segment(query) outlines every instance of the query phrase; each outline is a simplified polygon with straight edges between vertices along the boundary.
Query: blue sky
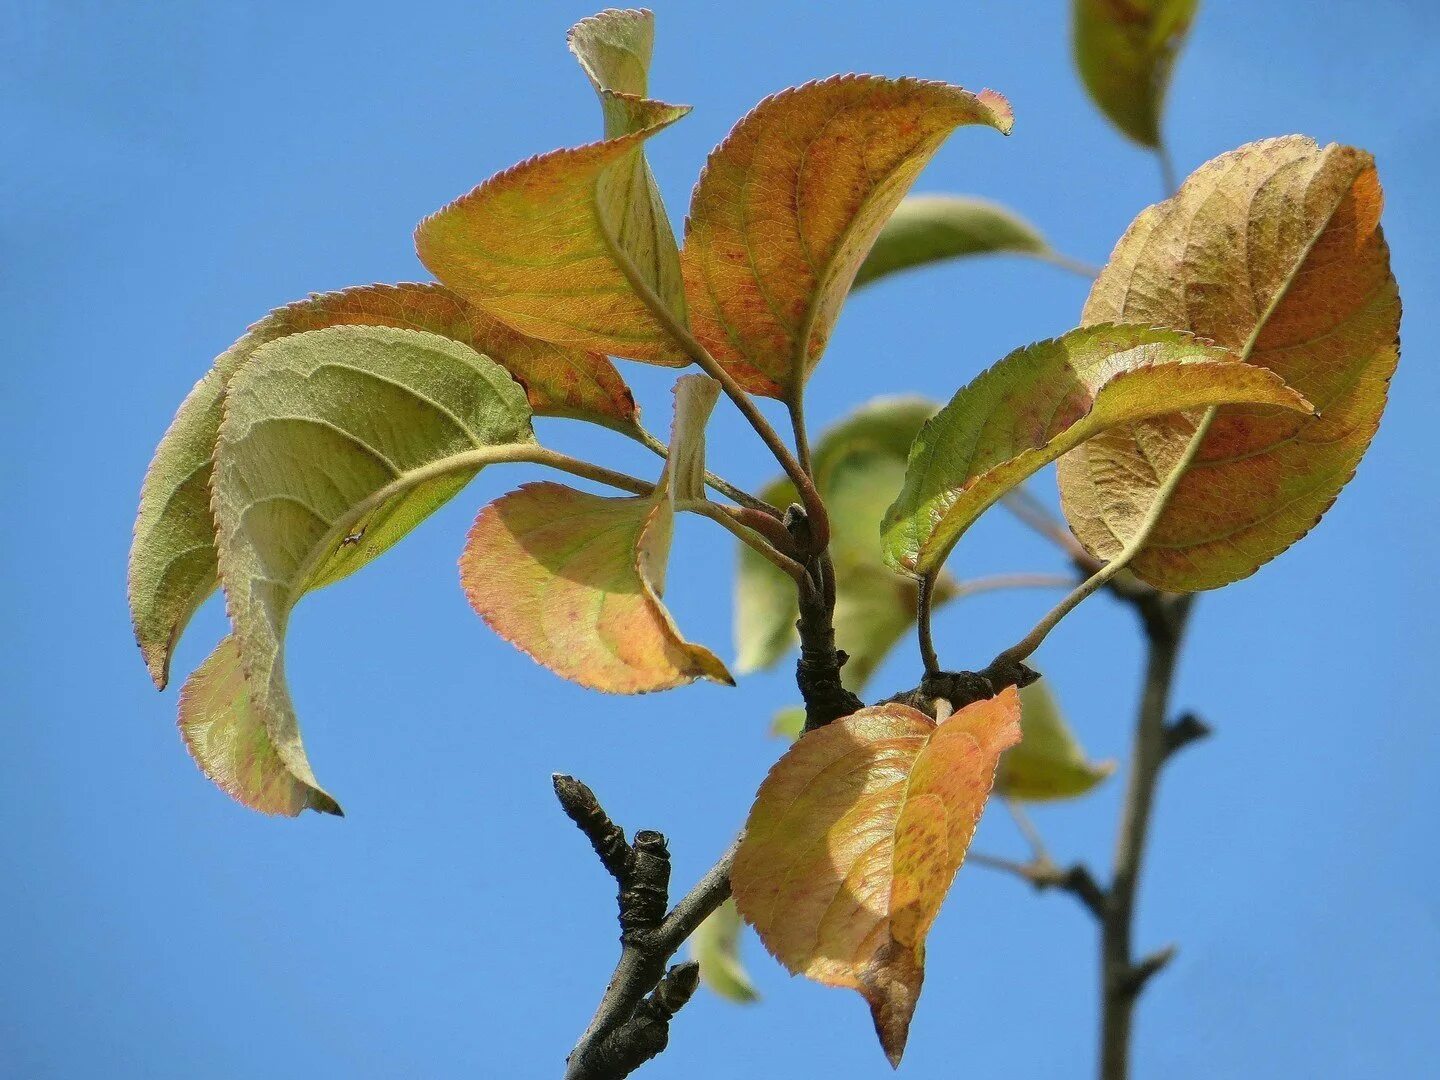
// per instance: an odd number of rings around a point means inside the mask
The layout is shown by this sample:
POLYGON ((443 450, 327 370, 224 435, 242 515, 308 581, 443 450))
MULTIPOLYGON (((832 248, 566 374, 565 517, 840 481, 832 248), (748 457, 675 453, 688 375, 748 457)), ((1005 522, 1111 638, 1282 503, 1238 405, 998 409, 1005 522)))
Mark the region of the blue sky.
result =
MULTIPOLYGON (((598 697, 561 682, 489 634, 460 596, 454 562, 474 511, 535 472, 493 470, 374 567, 304 603, 293 625, 289 667, 313 762, 350 816, 268 820, 232 804, 197 773, 174 731, 175 694, 153 692, 131 640, 122 581, 138 485, 152 448, 184 392, 251 320, 309 291, 421 277, 409 235, 418 218, 514 160, 596 137, 598 107, 562 41, 575 4, 117 4, 41 2, 0 19, 0 439, 7 520, 0 533, 5 672, 0 698, 0 1076, 22 1078, 552 1077, 608 977, 615 946, 610 884, 552 801, 548 775, 562 769, 590 781, 624 825, 667 832, 682 885, 702 871, 731 837, 779 746, 764 734, 771 710, 795 698, 785 671, 638 699, 598 697)), ((1182 946, 1141 1005, 1138 1076, 1418 1077, 1440 1057, 1440 874, 1436 867, 1435 575, 1434 342, 1440 334, 1435 175, 1440 169, 1440 10, 1427 0, 1331 0, 1318 4, 1207 2, 1179 71, 1167 124, 1182 173, 1243 141, 1297 131, 1374 150, 1388 197, 1385 222, 1405 303, 1404 353, 1387 420, 1358 476, 1314 535, 1257 576, 1201 602, 1176 695, 1219 729, 1165 776, 1137 934, 1141 946, 1182 946)), ((981 194, 1012 204, 1071 255, 1100 262, 1135 212, 1161 194, 1155 166, 1093 113, 1070 71, 1063 2, 823 4, 661 3, 654 90, 697 111, 652 143, 652 161, 678 219, 704 154, 753 103, 780 87, 847 70, 918 75, 1004 91, 1018 116, 1013 138, 961 130, 916 188, 981 194)), ((929 975, 902 1076, 1089 1076, 1096 1022, 1094 932, 1077 905, 975 867, 962 872, 930 942, 929 975)), ((944 397, 1010 349, 1075 324, 1085 282, 1039 263, 994 258, 895 279, 854 299, 813 382, 811 417, 822 426, 862 399, 904 390, 944 397)), ((765 1001, 745 1010, 704 995, 682 1015, 651 1077, 885 1076, 888 1071, 858 996, 789 979, 751 940, 746 955, 765 1001)), ((1057 631, 1039 658, 1092 753, 1123 756, 1138 675, 1139 647, 1126 613, 1099 597, 1057 631)), ((685 522, 678 533, 671 608, 691 636, 729 653, 729 538, 705 522, 685 522)), ((953 605, 936 622, 942 655, 956 667, 982 662, 1034 621, 1045 599, 1034 593, 953 605)), ((1035 814, 1057 855, 1107 862, 1120 785, 1035 814)), ((1007 520, 978 527, 955 555, 964 573, 1055 568, 1054 554, 1007 520)), ((773 470, 732 411, 718 414, 711 445, 728 475, 759 485, 773 470)), ((611 436, 549 422, 541 437, 634 470, 650 464, 611 436)), ((662 370, 625 366, 655 426, 664 427, 669 377, 662 370)), ((180 648, 178 672, 200 661, 223 627, 212 604, 180 648)), ((1020 854, 1014 826, 995 812, 982 823, 975 850, 1020 854)), ((911 685, 916 664, 906 649, 877 676, 876 687, 911 685)))

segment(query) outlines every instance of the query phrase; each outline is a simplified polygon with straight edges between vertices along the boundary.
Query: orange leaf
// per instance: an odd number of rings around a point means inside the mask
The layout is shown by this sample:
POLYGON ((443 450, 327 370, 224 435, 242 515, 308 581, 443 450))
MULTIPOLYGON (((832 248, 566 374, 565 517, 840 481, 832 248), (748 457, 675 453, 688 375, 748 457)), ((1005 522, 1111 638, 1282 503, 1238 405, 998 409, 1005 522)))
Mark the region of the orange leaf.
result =
MULTIPOLYGON (((1130 570, 1156 587, 1181 592, 1215 588, 1247 576, 1309 532, 1354 472, 1377 428, 1398 356, 1399 295, 1379 221, 1383 201, 1372 157, 1363 151, 1293 136, 1254 143, 1216 158, 1192 174, 1175 197, 1143 212, 1127 232, 1093 288, 1083 316, 1087 325, 1119 320, 1192 332, 1236 353, 1242 361, 1273 371, 1314 405, 1313 417, 1271 409, 1222 407, 1130 570)), ((1116 428, 1061 458, 1059 473, 1064 509, 1073 530, 1091 553, 1108 561, 1136 531, 1197 430, 1198 411, 1116 428)))
POLYGON ((682 259, 693 333, 749 392, 782 399, 797 395, 825 349, 829 334, 858 269, 884 223, 945 138, 958 126, 979 123, 1008 133, 1013 119, 1006 99, 988 90, 977 95, 943 83, 853 75, 833 78, 780 92, 758 104, 711 154, 692 198, 682 259))
POLYGON ((892 1064, 899 1063, 924 975, 924 940, 965 854, 992 785, 1000 754, 1020 739, 1019 695, 1012 687, 994 698, 976 702, 938 724, 906 705, 873 706, 804 736, 774 766, 758 792, 731 875, 736 904, 769 949, 789 970, 824 984, 858 990, 870 1006, 880 1040, 892 1064))

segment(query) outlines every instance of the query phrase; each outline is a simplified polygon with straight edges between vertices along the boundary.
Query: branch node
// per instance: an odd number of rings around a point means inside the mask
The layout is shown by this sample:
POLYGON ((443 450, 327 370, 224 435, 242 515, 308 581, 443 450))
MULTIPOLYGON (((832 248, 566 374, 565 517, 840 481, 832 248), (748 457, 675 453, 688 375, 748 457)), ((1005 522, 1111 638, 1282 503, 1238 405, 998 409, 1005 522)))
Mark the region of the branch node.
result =
POLYGON ((600 805, 593 791, 587 785, 573 777, 557 773, 552 776, 554 790, 563 810, 590 842, 605 869, 623 886, 632 858, 632 851, 621 828, 613 822, 600 805))
POLYGON ((661 1053, 668 1045, 670 1019, 691 999, 699 983, 699 965, 692 961, 672 966, 650 994, 640 1002, 631 1018, 611 1031, 585 1057, 586 1080, 621 1080, 647 1061, 661 1053))
POLYGON ((1167 759, 1193 742, 1206 738, 1213 734, 1213 729, 1193 712, 1186 712, 1165 727, 1163 757, 1167 759))
POLYGON ((622 941, 629 942, 636 936, 656 929, 664 919, 668 905, 670 859, 666 839, 662 833, 643 829, 636 835, 618 895, 619 921, 622 928, 622 941))
POLYGON ((1132 998, 1138 997, 1149 980, 1167 966, 1178 952, 1178 945, 1169 944, 1147 955, 1132 965, 1124 977, 1122 992, 1132 998))

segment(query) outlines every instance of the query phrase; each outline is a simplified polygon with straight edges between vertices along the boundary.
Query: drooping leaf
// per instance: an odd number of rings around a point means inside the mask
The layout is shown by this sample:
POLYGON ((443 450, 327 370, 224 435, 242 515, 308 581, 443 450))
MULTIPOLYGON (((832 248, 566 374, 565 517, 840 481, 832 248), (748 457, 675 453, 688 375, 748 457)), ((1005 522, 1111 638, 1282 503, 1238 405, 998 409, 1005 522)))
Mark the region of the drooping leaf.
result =
POLYGON ((845 75, 787 90, 764 100, 742 120, 711 154, 692 199, 682 260, 694 334, 747 391, 780 399, 796 396, 821 356, 851 283, 874 238, 918 174, 952 130, 966 124, 984 124, 1008 134, 1012 118, 1005 98, 988 91, 976 95, 944 83, 845 75))
MULTIPOLYGON (((600 142, 541 155, 503 171, 421 222, 415 233, 418 256, 437 278, 471 303, 525 335, 557 344, 671 366, 688 363, 670 331, 686 322, 685 299, 674 238, 643 159, 643 142, 685 115, 690 109, 600 88, 611 136, 600 142)), ((582 57, 592 77, 611 74, 582 57)))
MULTIPOLYGON (((1243 408, 1221 408, 1130 570, 1157 588, 1180 591, 1216 588, 1247 576, 1309 532, 1351 477, 1378 427, 1398 357, 1399 295, 1379 221, 1383 197, 1371 156, 1363 151, 1295 136, 1252 143, 1197 169, 1174 198, 1144 211, 1127 232, 1092 291, 1083 316, 1088 324, 1118 319, 1190 331, 1233 351, 1248 366, 1273 372, 1315 405, 1314 416, 1243 408)), ((1109 560, 1137 530, 1154 503, 1155 493, 1187 448, 1202 417, 1190 412, 1117 429, 1060 461, 1062 507, 1074 532, 1092 554, 1109 560)))
MULTIPOLYGON (((896 397, 873 400, 825 432, 816 444, 813 460, 817 486, 830 509, 833 557, 837 574, 837 602, 834 620, 838 645, 850 655, 841 675, 847 688, 859 693, 880 662, 916 619, 917 587, 914 580, 885 567, 879 543, 879 525, 885 510, 901 487, 909 445, 925 420, 934 413, 937 404, 919 397, 896 397)), ((799 613, 794 582, 749 548, 742 546, 736 592, 735 639, 742 672, 770 667, 799 644, 795 626, 799 613)), ((763 490, 762 496, 774 505, 785 507, 799 498, 792 483, 782 478, 763 490)), ((945 604, 954 594, 954 583, 943 576, 934 590, 933 605, 945 604)))
POLYGON ((1091 762, 1066 722, 1052 693, 1042 679, 1020 690, 1022 736, 1020 743, 1002 755, 995 781, 995 791, 1011 798, 1029 801, 1041 801, 1073 798, 1086 794, 1114 771, 1114 761, 1091 762))
POLYGON ((1146 147, 1158 147, 1161 140, 1161 117, 1175 59, 1185 40, 1198 5, 1198 0, 1073 0, 1073 41, 1076 64, 1087 91, 1101 112, 1128 137, 1146 147))
POLYGON ((716 400, 719 385, 702 376, 687 376, 676 383, 676 415, 666 472, 651 495, 618 498, 593 495, 550 482, 526 485, 486 507, 477 518, 460 560, 462 585, 473 607, 496 632, 554 673, 590 688, 615 693, 640 693, 671 688, 705 677, 733 686, 733 679, 713 652, 684 640, 662 602, 676 501, 692 497, 703 485, 704 426, 716 400))
POLYGON ((737 909, 786 968, 823 984, 856 989, 867 999, 886 1055, 898 1065, 923 980, 924 940, 965 854, 991 788, 999 755, 1020 738, 1020 703, 1014 688, 966 707, 939 724, 901 704, 870 707, 805 735, 779 760, 759 789, 731 875, 737 909))
POLYGON ((1230 353, 1182 334, 1133 326, 1101 325, 1077 330, 1015 351, 963 388, 920 432, 911 450, 904 489, 887 513, 884 526, 885 555, 892 566, 920 577, 935 574, 964 531, 1010 488, 1075 446, 1116 425, 1199 406, 1244 403, 1308 410, 1308 404, 1273 373, 1239 363, 1230 353))
POLYGON ((608 358, 526 338, 467 305, 447 289, 435 284, 371 285, 314 296, 273 311, 216 360, 210 372, 191 390, 159 445, 145 478, 130 559, 129 594, 137 639, 156 686, 165 688, 172 649, 196 609, 217 588, 216 557, 210 499, 211 462, 222 418, 224 391, 232 376, 264 344, 289 335, 339 325, 377 325, 428 331, 462 342, 502 364, 524 385, 536 414, 585 419, 623 431, 635 431, 639 417, 631 394, 608 358))
POLYGON ((724 902, 700 924, 689 939, 690 956, 699 963, 702 983, 722 998, 740 1004, 752 1003, 760 997, 739 958, 739 946, 742 924, 732 898, 724 902))
POLYGON ((905 198, 886 222, 855 278, 854 289, 896 272, 954 258, 1002 252, 1054 257, 1048 244, 1035 227, 1006 208, 984 199, 950 195, 918 195, 905 198))
MULTIPOLYGON (((454 494, 488 462, 523 459, 534 451, 524 390, 498 365, 464 345, 433 334, 375 326, 340 326, 284 337, 263 346, 229 383, 212 482, 221 578, 235 635, 191 680, 184 720, 193 747, 202 731, 209 742, 222 737, 246 740, 264 767, 223 774, 262 780, 260 787, 231 790, 243 803, 272 812, 295 813, 305 806, 336 812, 333 800, 314 782, 284 677, 283 639, 291 610, 305 592, 339 579, 386 550, 454 494), (275 778, 280 766, 292 779, 275 778)), ((224 770, 208 752, 202 763, 217 775, 224 770)))

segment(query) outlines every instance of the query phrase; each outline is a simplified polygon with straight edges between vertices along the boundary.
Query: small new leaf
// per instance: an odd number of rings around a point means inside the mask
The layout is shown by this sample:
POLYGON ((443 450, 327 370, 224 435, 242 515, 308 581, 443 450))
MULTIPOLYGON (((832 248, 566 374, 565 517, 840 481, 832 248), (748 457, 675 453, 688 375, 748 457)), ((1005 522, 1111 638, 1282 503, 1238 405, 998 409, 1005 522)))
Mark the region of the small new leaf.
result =
POLYGON ((758 931, 763 943, 789 970, 827 985, 856 989, 867 999, 883 1048, 893 1065, 899 1062, 924 977, 924 940, 965 854, 991 788, 999 755, 1020 739, 1020 699, 1012 687, 996 697, 971 704, 938 724, 914 709, 896 704, 870 707, 803 736, 777 763, 759 789, 731 875, 738 911, 758 931))
POLYGON ((764 100, 742 120, 710 156, 693 195, 682 259, 694 335, 747 391, 793 401, 823 353, 832 328, 857 271, 879 231, 926 163, 955 127, 980 123, 1008 134, 1012 120, 1009 103, 989 90, 977 95, 943 83, 846 75, 789 89, 764 100))
POLYGON ((1114 771, 1114 761, 1091 762, 1064 718, 1054 697, 1042 679, 1020 690, 1022 739, 1001 757, 995 781, 995 791, 1010 798, 1028 801, 1046 801, 1073 798, 1086 794, 1114 771))
POLYGON ((1042 466, 1113 426, 1202 406, 1240 403, 1275 406, 1308 413, 1309 405, 1274 373, 1236 362, 1232 354, 1183 334, 1134 326, 1099 325, 1016 350, 962 389, 920 432, 911 450, 904 489, 887 513, 884 526, 885 554, 891 565, 919 577, 934 576, 957 541, 986 508, 1042 466))
POLYGON ((984 199, 949 195, 920 195, 904 198, 884 226, 855 278, 854 289, 896 272, 962 257, 1005 252, 1055 258, 1048 244, 1035 227, 1006 208, 984 199))
POLYGON ((760 998, 749 976, 738 958, 742 924, 734 900, 724 902, 702 922, 689 939, 690 956, 699 963, 702 984, 721 997, 739 1004, 752 1003, 760 998))
POLYGON ((1101 112, 1127 136, 1144 147, 1157 148, 1161 142, 1161 117, 1175 59, 1183 44, 1198 6, 1198 0, 1073 0, 1073 40, 1075 60, 1085 87, 1101 112))
MULTIPOLYGON (((1255 370, 1271 371, 1314 404, 1314 415, 1249 408, 1219 409, 1130 570, 1160 590, 1189 591, 1217 588, 1249 575, 1310 531, 1347 483, 1377 430, 1398 358, 1400 299, 1379 221, 1383 199, 1372 157, 1364 151, 1293 136, 1254 143, 1216 158, 1192 174, 1175 197, 1143 212, 1127 231, 1091 292, 1083 317, 1086 324, 1123 320, 1187 331, 1213 341, 1255 370)), ((1109 560, 1139 531, 1175 464, 1185 455, 1202 417, 1191 412, 1124 427, 1086 445, 1059 463, 1063 511, 1076 535, 1092 555, 1109 560)))

